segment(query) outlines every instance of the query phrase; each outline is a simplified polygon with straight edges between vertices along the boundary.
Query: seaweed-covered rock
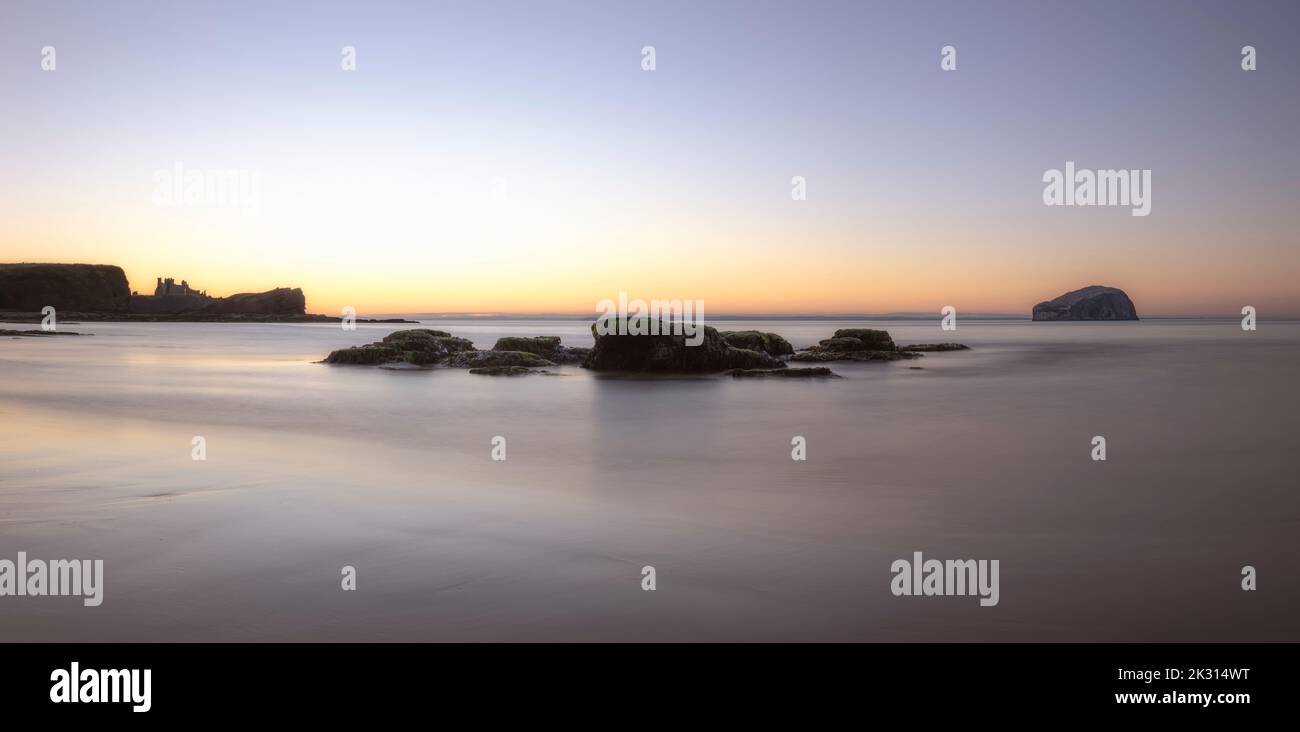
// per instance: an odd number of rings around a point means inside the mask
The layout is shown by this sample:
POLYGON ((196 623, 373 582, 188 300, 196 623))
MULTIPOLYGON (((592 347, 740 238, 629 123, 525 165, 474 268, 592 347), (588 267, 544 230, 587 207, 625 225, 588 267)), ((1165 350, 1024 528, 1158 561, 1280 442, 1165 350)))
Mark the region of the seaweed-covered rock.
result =
POLYGON ((473 350, 473 344, 468 340, 451 336, 443 331, 428 329, 409 329, 390 333, 379 342, 333 351, 326 357, 325 363, 337 364, 376 365, 395 362, 404 362, 420 366, 432 366, 455 354, 473 350))
POLYGON ((396 348, 381 344, 370 344, 362 346, 357 346, 336 350, 327 355, 323 362, 333 364, 372 365, 377 365, 394 361, 402 361, 404 357, 402 352, 396 348))
POLYGON ((513 365, 509 366, 492 366, 473 368, 469 369, 470 374, 478 375, 501 376, 516 376, 537 373, 547 373, 545 372, 523 366, 513 365))
POLYGON ((608 322, 609 334, 601 335, 596 323, 592 327, 595 344, 583 366, 598 371, 622 371, 668 373, 707 373, 724 371, 730 369, 781 368, 785 365, 780 359, 760 351, 736 348, 728 344, 716 329, 710 326, 703 326, 702 340, 696 345, 688 345, 686 335, 664 334, 668 329, 668 323, 661 324, 659 335, 631 335, 632 330, 650 331, 639 323, 635 329, 629 329, 627 320, 620 323, 608 322))
POLYGON ((391 332, 382 339, 387 342, 399 342, 430 337, 437 338, 447 338, 452 337, 450 333, 445 331, 426 328, 415 328, 391 332))
POLYGON ((790 355, 794 353, 793 346, 784 338, 778 334, 749 330, 744 331, 723 331, 719 333, 728 345, 738 348, 762 352, 774 356, 790 355))
POLYGON ((419 365, 403 361, 392 361, 379 364, 377 368, 388 371, 425 371, 431 367, 424 365, 419 365))
POLYGON ((732 369, 723 373, 737 378, 756 377, 804 378, 811 377, 822 377, 841 378, 827 367, 800 367, 798 368, 766 369, 732 369))
POLYGON ((492 350, 499 351, 518 351, 529 352, 547 358, 561 347, 560 336, 535 336, 533 337, 503 337, 498 339, 492 350))
POLYGON ((970 350, 969 346, 963 344, 951 342, 944 343, 918 344, 897 347, 899 351, 908 352, 942 352, 964 350, 970 350))
POLYGON ((852 328, 835 330, 834 339, 849 338, 856 338, 864 344, 864 350, 890 351, 895 349, 895 344, 887 330, 852 328))
POLYGON ((864 342, 858 338, 848 337, 835 337, 820 341, 818 345, 806 350, 817 352, 825 351, 834 352, 852 352, 869 350, 864 342))
POLYGON ((531 368, 554 366, 554 363, 536 354, 524 351, 465 351, 454 354, 445 361, 444 365, 453 368, 511 367, 515 366, 531 368))
POLYGON ((451 336, 444 331, 428 329, 409 329, 391 333, 383 338, 381 343, 400 350, 405 361, 418 365, 434 365, 455 354, 471 351, 475 348, 472 342, 466 339, 451 336))
MULTIPOLYGON (((486 375, 512 375, 537 368, 556 364, 534 352, 518 350, 502 350, 480 351, 475 349, 472 342, 440 330, 418 328, 392 332, 378 342, 334 351, 326 357, 325 363, 342 364, 377 365, 386 368, 401 368, 443 366, 453 368, 467 368, 486 375)), ((570 358, 580 358, 585 355, 584 349, 560 349, 559 353, 570 358), (566 350, 580 351, 569 355, 566 350)), ((512 339, 501 339, 507 343, 512 339)))
POLYGON ((883 362, 921 358, 923 354, 918 352, 900 351, 839 351, 813 350, 809 349, 794 354, 789 360, 796 362, 815 362, 848 361, 868 362, 877 361, 883 362))
POLYGON ((505 337, 498 339, 492 350, 497 351, 516 351, 533 353, 557 364, 581 364, 591 352, 589 348, 566 347, 562 345, 558 336, 536 336, 534 337, 505 337))
POLYGON ((856 361, 890 361, 921 357, 919 352, 898 350, 889 333, 883 330, 851 328, 835 330, 834 337, 822 340, 818 344, 802 350, 792 356, 789 360, 803 362, 856 361))

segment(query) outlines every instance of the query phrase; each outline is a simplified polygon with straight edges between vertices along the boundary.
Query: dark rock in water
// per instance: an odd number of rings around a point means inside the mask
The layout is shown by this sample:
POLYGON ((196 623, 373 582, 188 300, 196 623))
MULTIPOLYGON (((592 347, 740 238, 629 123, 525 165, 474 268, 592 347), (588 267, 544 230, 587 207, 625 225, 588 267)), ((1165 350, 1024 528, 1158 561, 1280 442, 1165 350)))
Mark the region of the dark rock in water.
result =
POLYGON ((505 337, 498 339, 492 350, 497 351, 517 351, 533 353, 557 364, 581 364, 587 357, 592 349, 586 348, 562 347, 559 336, 537 336, 535 337, 505 337))
POLYGON ((429 329, 409 329, 390 333, 378 344, 399 350, 403 355, 402 360, 418 365, 435 365, 454 355, 474 351, 473 342, 466 339, 455 337, 444 331, 429 329))
POLYGON ((379 364, 377 368, 388 371, 427 371, 433 367, 426 365, 419 365, 403 361, 393 361, 379 364))
POLYGON ((619 335, 615 333, 628 333, 626 320, 620 326, 617 322, 609 321, 609 335, 600 335, 596 323, 592 327, 595 344, 583 366, 598 371, 615 371, 673 373, 708 373, 724 371, 730 369, 781 368, 785 365, 780 359, 763 352, 733 347, 727 343, 716 329, 710 326, 703 326, 702 341, 697 345, 689 346, 685 335, 663 334, 669 328, 667 323, 663 324, 659 335, 619 335))
POLYGON ((23 330, 0 329, 0 336, 19 337, 35 337, 58 336, 78 336, 83 334, 71 331, 61 331, 23 330))
POLYGON ((30 312, 38 312, 48 305, 61 311, 78 312, 125 312, 129 306, 131 295, 125 273, 120 267, 111 265, 22 263, 18 264, 0 264, 0 310, 30 312))
POLYGON ((221 298, 203 308, 199 313, 211 315, 248 314, 271 315, 305 315, 305 297, 301 288, 277 288, 263 293, 243 293, 221 298))
POLYGON ((563 347, 561 351, 552 359, 558 364, 583 364, 590 356, 592 349, 584 347, 563 347))
POLYGON ((835 332, 834 337, 820 341, 818 345, 812 346, 794 354, 789 360, 799 362, 858 361, 891 361, 905 359, 919 358, 921 354, 915 352, 897 350, 894 341, 887 331, 871 329, 840 329, 835 332))
POLYGON ((808 349, 798 352, 789 359, 793 362, 819 362, 842 361, 855 361, 864 362, 879 361, 883 362, 921 358, 923 354, 909 351, 833 351, 808 349))
POLYGON ((867 345, 860 339, 852 337, 836 337, 820 341, 818 345, 806 350, 816 352, 852 352, 870 350, 882 350, 880 349, 868 349, 867 345))
POLYGON ((1111 320, 1138 320, 1134 304, 1125 292, 1117 288, 1102 286, 1091 286, 1066 293, 1052 300, 1040 303, 1033 308, 1032 321, 1111 320))
POLYGON ((884 351, 895 350, 895 345, 888 331, 872 329, 839 329, 834 332, 834 339, 847 338, 855 338, 865 343, 865 350, 884 351))
POLYGON ((547 358, 561 347, 560 343, 561 339, 557 336, 537 336, 533 337, 503 337, 498 339, 492 350, 499 351, 520 351, 529 352, 547 358))
POLYGON ((475 351, 471 350, 455 353, 442 364, 448 367, 457 368, 510 367, 515 366, 529 368, 535 368, 555 365, 554 363, 533 353, 522 351, 475 351))
POLYGON ((966 345, 952 342, 944 343, 922 344, 917 344, 906 346, 899 346, 897 351, 908 352, 940 352, 964 350, 970 350, 970 347, 966 345))
MULTIPOLYGON (((425 328, 419 328, 415 329, 407 329, 393 332, 384 337, 383 341, 388 342, 401 342, 421 340, 427 338, 448 338, 452 337, 450 333, 445 331, 425 328)), ((458 339, 468 343, 470 342, 465 339, 458 339)))
POLYGON ((325 358, 325 363, 340 364, 378 365, 385 368, 432 367, 468 368, 487 375, 510 375, 535 368, 556 365, 551 361, 531 352, 507 350, 480 351, 475 349, 472 342, 466 339, 452 336, 445 331, 419 328, 396 331, 387 335, 379 342, 334 351, 325 358))
POLYGON ((473 368, 469 370, 469 374, 496 376, 514 376, 531 374, 536 373, 547 373, 547 372, 522 366, 513 365, 511 366, 493 366, 473 368))
POLYGON ((776 377, 787 378, 810 377, 824 377, 841 378, 827 367, 802 367, 798 368, 766 369, 731 369, 723 373, 737 378, 752 377, 776 377))
POLYGON ((325 363, 337 364, 376 365, 395 362, 403 362, 423 366, 435 365, 454 354, 473 350, 473 343, 465 339, 453 337, 443 331, 428 329, 410 329, 389 333, 382 341, 366 345, 337 350, 326 356, 325 363))
POLYGON ((351 347, 333 351, 324 359, 324 363, 336 364, 375 365, 404 360, 404 355, 399 349, 382 344, 370 344, 368 345, 351 347))
POLYGON ((790 355, 794 353, 793 346, 784 338, 777 334, 752 330, 744 331, 723 331, 719 333, 728 345, 738 348, 762 352, 774 356, 790 355))

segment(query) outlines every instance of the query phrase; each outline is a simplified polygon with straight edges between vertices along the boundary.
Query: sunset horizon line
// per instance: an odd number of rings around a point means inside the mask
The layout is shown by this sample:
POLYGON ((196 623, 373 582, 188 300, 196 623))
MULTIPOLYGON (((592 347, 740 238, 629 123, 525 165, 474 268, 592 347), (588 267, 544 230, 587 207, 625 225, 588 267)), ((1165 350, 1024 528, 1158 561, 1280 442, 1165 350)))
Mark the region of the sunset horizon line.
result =
MULTIPOLYGON (((906 303, 897 307, 826 306, 825 301, 801 306, 789 301, 814 299, 806 293, 786 290, 772 300, 786 299, 788 305, 736 304, 737 300, 755 302, 757 293, 736 288, 736 282, 725 283, 726 295, 710 296, 711 287, 651 285, 630 292, 639 297, 662 296, 668 292, 693 294, 692 300, 725 302, 716 311, 706 310, 707 319, 940 319, 944 307, 953 306, 961 318, 992 320, 1030 319, 1035 306, 1067 292, 1094 285, 1118 287, 1131 295, 1141 319, 1230 319, 1240 317, 1240 307, 1253 306, 1261 319, 1279 321, 1300 319, 1300 308, 1296 304, 1242 301, 1241 305, 1226 305, 1222 294, 1208 303, 1205 298, 1184 308, 1170 307, 1167 282, 1162 289, 1137 285, 1127 277, 1089 277, 1067 285, 1067 274, 1055 273, 1039 284, 971 293, 971 288, 927 309, 906 303), (1023 304, 961 305, 962 301, 972 299, 972 294, 985 301, 1023 300, 1023 304), (1042 294, 1024 298, 1026 288, 1042 294), (1165 296, 1148 299, 1143 296, 1154 292, 1165 296)), ((430 307, 428 303, 402 305, 420 296, 411 280, 400 281, 391 292, 376 291, 383 286, 374 281, 381 273, 357 273, 356 298, 347 294, 351 287, 313 277, 284 281, 277 276, 235 275, 247 284, 231 286, 229 272, 221 277, 191 279, 194 287, 221 298, 282 288, 302 290, 309 313, 332 314, 351 308, 361 316, 401 315, 439 318, 596 318, 604 289, 582 286, 592 292, 591 311, 577 304, 575 295, 558 296, 552 291, 566 289, 553 283, 550 290, 523 292, 507 283, 494 282, 476 291, 462 282, 445 297, 461 301, 448 307, 430 307), (488 305, 495 285, 504 304, 502 308, 456 307, 471 300, 488 305), (519 300, 550 301, 533 306, 519 300)), ((82 261, 53 261, 47 259, 9 262, 24 265, 81 265, 121 268, 132 294, 151 295, 155 283, 168 279, 183 280, 170 268, 82 261), (144 268, 156 274, 144 278, 138 273, 144 268)), ((910 288, 894 279, 890 292, 864 290, 862 299, 910 301, 934 298, 921 287, 910 288)), ((625 288, 611 288, 606 295, 629 291, 625 288)))

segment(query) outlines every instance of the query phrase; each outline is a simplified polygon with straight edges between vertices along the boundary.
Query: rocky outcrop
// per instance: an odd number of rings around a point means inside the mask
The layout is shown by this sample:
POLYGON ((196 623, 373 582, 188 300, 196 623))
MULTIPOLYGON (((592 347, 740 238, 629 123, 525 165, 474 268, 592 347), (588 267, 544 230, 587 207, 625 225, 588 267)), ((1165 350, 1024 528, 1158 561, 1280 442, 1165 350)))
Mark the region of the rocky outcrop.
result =
POLYGON ((758 377, 799 378, 820 377, 841 378, 827 367, 801 367, 797 368, 767 369, 733 369, 723 373, 737 378, 758 377))
POLYGON ((891 350, 893 349, 868 349, 862 340, 851 337, 834 337, 820 341, 818 345, 810 348, 809 350, 840 353, 849 352, 857 352, 869 350, 891 350))
POLYGON ((888 332, 883 330, 850 328, 837 330, 832 338, 822 340, 816 345, 795 353, 790 360, 800 362, 827 362, 834 361, 883 362, 921 358, 924 352, 965 350, 970 347, 956 343, 920 344, 898 348, 888 332))
POLYGON ((751 330, 745 331, 720 331, 720 334, 727 344, 737 348, 763 352, 773 356, 779 356, 790 355, 794 353, 793 346, 784 338, 777 334, 751 330))
POLYGON ((834 334, 834 339, 853 338, 863 342, 863 350, 893 351, 896 347, 894 342, 887 330, 849 328, 836 330, 834 334))
MULTIPOLYGON (((548 372, 538 370, 585 355, 584 367, 595 371, 679 374, 721 373, 738 378, 799 378, 839 376, 826 367, 787 368, 785 361, 768 352, 734 347, 714 328, 702 325, 702 337, 697 345, 688 345, 686 335, 669 335, 665 326, 658 335, 649 335, 649 328, 639 329, 642 335, 631 335, 628 328, 609 327, 610 334, 602 335, 596 323, 592 326, 595 347, 586 349, 564 347, 557 336, 499 338, 492 350, 477 350, 469 340, 455 337, 444 331, 420 328, 392 332, 376 343, 337 350, 326 356, 324 363, 371 365, 387 369, 402 370, 436 367, 469 369, 475 375, 509 376, 548 372)), ((863 329, 841 329, 833 337, 789 357, 793 361, 890 361, 922 358, 922 351, 964 350, 966 346, 952 343, 922 344, 898 349, 887 331, 863 329)), ((779 350, 783 337, 762 333, 768 346, 779 350)))
POLYGON ((601 335, 595 323, 592 327, 595 344, 583 367, 597 371, 614 371, 668 373, 712 373, 735 369, 761 369, 784 368, 784 362, 764 352, 733 347, 727 343, 716 329, 710 326, 703 326, 703 340, 697 345, 687 345, 685 335, 661 334, 669 328, 663 326, 660 335, 620 335, 616 333, 629 333, 629 329, 611 324, 608 329, 611 334, 601 335))
POLYGON ((883 330, 850 328, 836 330, 833 337, 822 341, 793 355, 790 360, 802 362, 854 361, 889 361, 920 357, 920 353, 898 351, 889 333, 883 330))
POLYGON ((1139 320, 1134 304, 1125 292, 1117 288, 1094 285, 1064 294, 1052 300, 1040 303, 1033 308, 1032 321, 1117 320, 1139 320))
POLYGON ((505 337, 498 339, 492 350, 497 351, 516 351, 532 353, 556 364, 581 364, 590 354, 591 348, 568 347, 561 345, 559 336, 537 336, 535 337, 505 337))
POLYGON ((431 366, 444 361, 455 354, 475 350, 471 341, 455 337, 444 331, 428 329, 408 329, 387 334, 380 342, 332 351, 323 362, 335 364, 376 365, 401 362, 419 366, 431 366))
POLYGON ((325 359, 323 363, 377 366, 393 370, 436 367, 465 368, 475 373, 490 375, 512 375, 529 373, 537 368, 556 365, 551 361, 528 351, 495 350, 485 351, 476 350, 472 341, 454 336, 445 331, 419 328, 396 331, 387 335, 379 342, 332 351, 325 359))
POLYGON ((537 373, 549 373, 544 371, 516 365, 517 366, 494 366, 475 368, 469 370, 470 374, 478 375, 501 376, 516 376, 537 373))
POLYGON ((484 351, 469 350, 452 354, 442 365, 454 368, 519 367, 530 368, 554 366, 555 363, 533 353, 525 351, 498 351, 494 350, 484 351))
POLYGON ((305 297, 301 288, 277 288, 263 293, 241 293, 218 299, 202 308, 199 312, 208 315, 255 314, 262 315, 305 315, 305 297))
POLYGON ((921 358, 923 354, 909 351, 875 351, 871 350, 841 351, 815 350, 819 347, 815 346, 799 352, 789 359, 795 362, 817 362, 848 361, 869 362, 876 361, 885 362, 921 358))
POLYGON ((128 309, 131 295, 124 271, 119 266, 82 264, 0 264, 0 310, 28 312, 38 312, 48 305, 60 311, 75 312, 124 312, 128 309))

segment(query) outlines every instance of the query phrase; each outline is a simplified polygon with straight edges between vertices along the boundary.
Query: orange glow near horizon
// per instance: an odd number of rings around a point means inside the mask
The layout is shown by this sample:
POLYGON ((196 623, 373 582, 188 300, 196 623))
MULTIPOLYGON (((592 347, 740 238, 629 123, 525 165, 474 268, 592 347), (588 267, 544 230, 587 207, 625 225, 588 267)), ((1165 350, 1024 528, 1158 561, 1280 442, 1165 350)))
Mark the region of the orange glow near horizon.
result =
POLYGON ((1034 201, 1013 211, 951 211, 944 217, 926 216, 938 204, 921 202, 883 214, 846 213, 814 202, 749 208, 694 201, 649 210, 640 200, 599 200, 535 188, 511 192, 518 198, 501 200, 480 192, 418 191, 392 186, 318 191, 309 196, 267 196, 258 212, 160 208, 149 203, 148 184, 91 197, 73 216, 58 217, 53 201, 33 206, 1 201, 0 261, 105 263, 123 267, 134 290, 150 295, 157 277, 175 277, 217 296, 287 287, 303 288, 310 313, 337 314, 347 305, 365 314, 436 313, 595 314, 595 303, 624 291, 632 298, 705 300, 707 314, 830 314, 937 313, 948 304, 965 313, 1029 314, 1034 304, 1082 286, 1101 284, 1124 288, 1142 315, 1235 315, 1248 303, 1266 317, 1300 315, 1300 255, 1286 238, 1285 227, 1258 228, 1248 257, 1222 242, 1233 240, 1232 224, 1211 211, 1171 216, 1156 226, 1121 211, 1053 211, 1034 201))
POLYGON ((895 312, 937 312, 947 304, 969 313, 1028 314, 1035 303, 1090 284, 1106 284, 1126 289, 1143 315, 1235 315, 1243 303, 1254 304, 1260 312, 1292 315, 1300 311, 1291 293, 1299 272, 1281 267, 1262 276, 1246 267, 1231 268, 1212 260, 1172 269, 1159 257, 1130 253, 1123 271, 1090 261, 1041 262, 1019 257, 995 257, 931 246, 905 247, 823 247, 800 254, 759 247, 732 255, 626 246, 599 256, 570 251, 551 257, 523 254, 517 261, 417 259, 366 255, 294 258, 206 246, 192 248, 88 246, 70 243, 56 247, 19 247, 0 242, 0 261, 86 262, 123 266, 133 291, 151 295, 156 277, 176 277, 217 296, 282 287, 302 287, 311 313, 336 314, 349 305, 362 314, 441 313, 570 314, 595 313, 595 303, 624 291, 634 298, 701 299, 710 314, 879 314, 895 312))

